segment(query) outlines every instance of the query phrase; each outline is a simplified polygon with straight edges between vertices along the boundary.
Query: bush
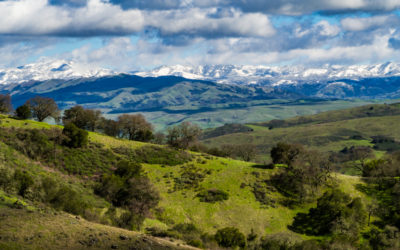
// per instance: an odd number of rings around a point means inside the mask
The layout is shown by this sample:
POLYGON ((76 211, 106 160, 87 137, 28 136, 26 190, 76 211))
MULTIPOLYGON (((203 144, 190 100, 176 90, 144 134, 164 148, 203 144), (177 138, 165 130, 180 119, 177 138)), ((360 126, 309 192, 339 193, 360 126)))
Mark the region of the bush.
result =
POLYGON ((32 116, 32 114, 30 106, 27 104, 25 104, 20 106, 16 109, 15 113, 17 117, 17 118, 25 120, 31 118, 32 116))
POLYGON ((18 170, 15 171, 14 176, 14 180, 17 184, 17 186, 18 194, 24 197, 27 193, 27 190, 31 187, 32 187, 34 183, 34 179, 33 178, 30 174, 25 171, 22 171, 18 169, 18 170))
POLYGON ((205 202, 214 203, 220 201, 228 200, 229 196, 229 194, 223 191, 215 189, 208 189, 210 190, 205 190, 197 194, 197 198, 198 196, 200 199, 200 201, 205 202))
POLYGON ((60 188, 53 199, 49 202, 55 207, 58 209, 74 214, 78 215, 84 213, 85 209, 89 208, 89 204, 85 201, 84 197, 70 187, 65 185, 60 188))
POLYGON ((225 247, 238 247, 236 246, 243 248, 246 246, 246 239, 244 234, 240 232, 237 228, 231 227, 227 227, 217 231, 215 235, 215 239, 220 246, 225 247))
POLYGON ((80 148, 86 146, 88 142, 88 132, 84 130, 79 128, 75 125, 72 123, 66 124, 62 132, 66 137, 64 141, 64 145, 65 145, 72 148, 80 148))
POLYGON ((358 234, 361 228, 365 225, 366 219, 366 210, 361 202, 360 198, 351 199, 351 197, 345 193, 337 189, 326 191, 317 201, 317 208, 311 208, 307 214, 303 213, 298 213, 294 219, 293 224, 288 228, 296 232, 311 235, 327 235, 327 234, 339 232, 339 234, 345 234, 349 237, 353 237, 358 238, 358 234))

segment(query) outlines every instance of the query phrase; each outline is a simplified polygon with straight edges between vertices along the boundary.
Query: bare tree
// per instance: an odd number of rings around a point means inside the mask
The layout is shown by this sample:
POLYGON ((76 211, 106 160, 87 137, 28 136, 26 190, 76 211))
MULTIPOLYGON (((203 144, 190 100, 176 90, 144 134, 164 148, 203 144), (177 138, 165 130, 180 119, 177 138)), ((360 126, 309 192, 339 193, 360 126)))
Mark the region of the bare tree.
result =
POLYGON ((58 120, 60 116, 60 113, 57 105, 53 99, 51 98, 36 96, 36 97, 29 99, 26 104, 31 108, 33 117, 37 118, 37 120, 41 122, 45 119, 49 117, 53 117, 56 120, 58 120))

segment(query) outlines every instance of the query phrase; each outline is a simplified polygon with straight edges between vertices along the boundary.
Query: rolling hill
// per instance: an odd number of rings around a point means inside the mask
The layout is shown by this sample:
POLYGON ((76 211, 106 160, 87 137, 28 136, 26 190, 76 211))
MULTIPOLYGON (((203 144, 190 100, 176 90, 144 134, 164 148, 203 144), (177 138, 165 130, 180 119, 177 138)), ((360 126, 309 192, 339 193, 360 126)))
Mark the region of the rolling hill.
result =
MULTIPOLYGON (((283 205, 279 202, 284 196, 271 187, 261 184, 280 169, 265 169, 252 163, 225 158, 221 158, 194 152, 176 152, 161 146, 113 138, 95 133, 90 133, 90 141, 88 148, 72 149, 57 146, 55 152, 59 151, 57 162, 35 155, 30 155, 19 142, 20 138, 13 141, 5 139, 0 148, 1 168, 2 173, 20 170, 32 177, 33 181, 24 198, 10 190, 1 193, 0 212, 2 219, 0 239, 0 245, 6 249, 45 247, 64 248, 62 247, 79 248, 87 247, 100 248, 116 245, 123 249, 128 246, 145 247, 152 249, 177 248, 182 247, 180 241, 171 239, 172 243, 111 227, 100 225, 109 223, 110 202, 92 192, 100 174, 113 171, 116 160, 127 157, 134 152, 144 171, 154 185, 161 198, 158 206, 144 222, 142 231, 158 236, 187 239, 180 234, 179 227, 186 224, 195 225, 197 231, 196 235, 212 235, 219 229, 232 226, 237 228, 246 235, 252 233, 259 235, 286 233, 301 240, 314 239, 318 240, 323 238, 298 234, 287 230, 297 213, 306 211, 311 207, 315 206, 315 202, 291 208, 283 205), (53 178, 62 186, 69 187, 76 196, 68 197, 69 202, 83 198, 92 208, 90 213, 84 209, 81 216, 94 222, 88 222, 82 218, 66 214, 60 210, 69 208, 65 203, 41 203, 36 196, 39 188, 48 178, 53 178), (227 194, 227 200, 219 202, 203 202, 199 197, 199 192, 221 190, 227 194), (255 195, 257 190, 274 203, 264 203, 255 195), (33 234, 27 229, 30 224, 38 234, 33 234), (27 222, 21 230, 21 217, 27 222)), ((31 121, 16 120, 2 116, 0 128, 11 132, 7 135, 2 134, 3 138, 11 138, 12 134, 35 129, 50 131, 57 126, 31 121)), ((365 194, 355 188, 362 183, 359 178, 334 173, 335 183, 353 197, 360 197, 365 200, 365 194)))
POLYGON ((39 95, 50 97, 55 100, 62 110, 78 104, 88 108, 101 110, 107 117, 114 118, 120 114, 140 112, 160 130, 172 125, 185 121, 191 121, 204 128, 215 127, 228 123, 242 122, 241 123, 259 122, 274 119, 282 119, 298 115, 313 114, 323 111, 363 105, 372 101, 354 100, 333 100, 309 97, 289 91, 276 89, 272 87, 229 84, 218 84, 210 81, 192 80, 174 76, 154 77, 141 77, 133 75, 120 74, 111 76, 62 80, 31 81, 22 83, 4 85, 0 86, 0 93, 11 93, 14 106, 17 107, 30 98, 39 95))
MULTIPOLYGON (((238 145, 245 143, 256 145, 258 149, 257 160, 261 162, 269 161, 269 153, 272 147, 278 142, 298 143, 317 150, 325 152, 335 151, 336 153, 346 147, 356 145, 375 146, 371 143, 372 137, 378 135, 391 137, 396 140, 400 140, 400 131, 397 125, 400 121, 400 105, 396 103, 388 105, 368 105, 356 108, 324 112, 315 115, 305 116, 301 116, 284 120, 274 120, 270 122, 247 124, 253 131, 238 133, 231 133, 202 140, 207 146, 220 146, 225 144, 238 145)), ((380 154, 383 152, 376 152, 380 154)))

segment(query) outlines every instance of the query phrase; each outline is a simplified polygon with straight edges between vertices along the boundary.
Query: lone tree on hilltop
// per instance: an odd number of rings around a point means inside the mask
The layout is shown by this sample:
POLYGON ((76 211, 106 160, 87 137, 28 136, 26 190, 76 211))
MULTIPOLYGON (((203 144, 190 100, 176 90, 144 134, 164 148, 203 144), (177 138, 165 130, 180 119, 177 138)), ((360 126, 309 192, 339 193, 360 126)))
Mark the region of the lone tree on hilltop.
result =
POLYGON ((53 117, 54 119, 58 120, 60 116, 60 113, 57 105, 53 99, 51 98, 36 96, 36 97, 29 99, 26 104, 30 106, 31 108, 32 113, 33 117, 37 119, 40 123, 44 120, 49 117, 53 117))

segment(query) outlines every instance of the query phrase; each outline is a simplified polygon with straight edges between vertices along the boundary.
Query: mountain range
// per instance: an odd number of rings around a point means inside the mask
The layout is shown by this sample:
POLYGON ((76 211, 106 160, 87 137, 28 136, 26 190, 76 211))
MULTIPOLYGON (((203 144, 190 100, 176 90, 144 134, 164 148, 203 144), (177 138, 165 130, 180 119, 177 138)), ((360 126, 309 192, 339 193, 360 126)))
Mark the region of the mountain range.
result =
POLYGON ((379 102, 400 98, 400 64, 389 63, 371 66, 350 67, 328 66, 318 69, 303 69, 296 67, 236 66, 225 65, 190 67, 178 66, 164 67, 148 72, 119 73, 111 70, 85 66, 70 61, 55 61, 47 63, 32 64, 16 68, 0 70, 0 93, 11 93, 14 106, 19 106, 33 96, 40 95, 54 98, 62 110, 78 104, 93 109, 100 109, 103 113, 112 118, 122 113, 130 113, 141 112, 159 128, 185 121, 193 121, 204 127, 212 127, 234 122, 253 122, 287 118, 298 115, 313 114, 322 111, 361 105, 375 100, 379 102))

